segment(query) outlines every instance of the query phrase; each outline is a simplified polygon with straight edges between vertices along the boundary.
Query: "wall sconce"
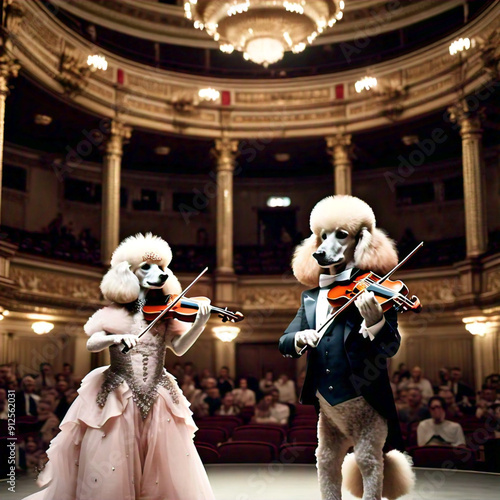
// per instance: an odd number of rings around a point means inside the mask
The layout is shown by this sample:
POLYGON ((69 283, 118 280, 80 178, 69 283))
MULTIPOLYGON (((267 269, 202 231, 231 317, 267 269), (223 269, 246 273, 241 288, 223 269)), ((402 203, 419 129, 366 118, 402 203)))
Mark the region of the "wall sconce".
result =
POLYGON ((231 326, 223 326, 213 327, 212 330, 216 337, 223 342, 232 342, 238 335, 240 331, 240 328, 235 326, 231 326))
POLYGON ((481 337, 485 336, 487 331, 491 324, 491 323, 486 321, 486 317, 467 317, 462 320, 465 325, 465 327, 472 335, 476 335, 481 337))
POLYGON ((47 334, 48 333, 54 328, 54 324, 49 322, 43 321, 37 321, 32 324, 32 328, 35 333, 39 335, 47 334))

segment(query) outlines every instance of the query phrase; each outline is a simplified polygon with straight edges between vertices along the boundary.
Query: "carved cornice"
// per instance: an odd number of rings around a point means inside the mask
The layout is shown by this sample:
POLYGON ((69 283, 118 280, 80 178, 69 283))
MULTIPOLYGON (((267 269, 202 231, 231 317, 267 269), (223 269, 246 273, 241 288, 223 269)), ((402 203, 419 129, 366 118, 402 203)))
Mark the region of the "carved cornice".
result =
POLYGON ((63 77, 68 93, 75 89, 72 98, 77 105, 101 116, 115 117, 118 111, 121 120, 129 125, 165 132, 181 132, 186 135, 219 138, 223 132, 232 139, 260 136, 263 129, 281 137, 326 136, 337 130, 352 133, 387 125, 396 120, 407 119, 451 105, 459 96, 459 92, 470 93, 480 89, 487 95, 491 76, 483 58, 492 60, 499 50, 492 47, 481 51, 479 45, 467 52, 467 70, 463 80, 458 81, 455 73, 460 63, 448 54, 449 42, 459 36, 481 37, 485 40, 494 40, 500 25, 500 4, 496 3, 476 19, 446 39, 408 55, 370 67, 370 73, 377 77, 380 88, 388 90, 378 94, 367 92, 356 94, 353 84, 367 71, 362 68, 324 76, 266 81, 205 78, 160 70, 128 61, 102 50, 108 61, 108 70, 88 74, 82 64, 82 59, 95 50, 94 46, 65 27, 35 1, 25 2, 25 14, 21 21, 12 51, 29 74, 54 93, 62 93, 60 84, 63 77), (229 92, 231 107, 226 107, 216 103, 196 102, 198 88, 210 86, 229 92), (222 109, 232 111, 229 123, 224 125, 222 109), (344 87, 344 99, 335 98, 338 84, 344 87), (123 83, 117 84, 118 68, 123 72, 123 83), (184 101, 189 103, 188 113, 185 109, 184 101))

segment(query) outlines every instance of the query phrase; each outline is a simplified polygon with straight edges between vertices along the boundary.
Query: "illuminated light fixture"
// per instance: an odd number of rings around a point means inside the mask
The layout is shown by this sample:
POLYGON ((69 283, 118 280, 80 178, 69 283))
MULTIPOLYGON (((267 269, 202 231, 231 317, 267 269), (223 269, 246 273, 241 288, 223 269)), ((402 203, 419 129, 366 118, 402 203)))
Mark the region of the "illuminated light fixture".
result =
POLYGON ((4 320, 4 316, 2 315, 0 315, 0 321, 3 320, 4 320))
POLYGON ((192 20, 195 28, 204 30, 217 42, 222 52, 230 53, 236 50, 241 53, 245 59, 266 67, 281 60, 286 52, 298 53, 304 51, 307 45, 313 43, 317 36, 343 18, 343 11, 346 3, 342 0, 196 0, 184 0, 185 17, 192 20))
POLYGON ((211 88, 205 88, 199 90, 198 94, 201 99, 207 101, 214 101, 218 100, 220 96, 220 92, 218 90, 211 88))
POLYGON ((473 41, 470 40, 472 39, 466 38, 461 38, 457 40, 456 40, 450 44, 449 49, 450 56, 451 55, 455 55, 460 52, 467 50, 469 50, 473 45, 473 41))
POLYGON ((272 208, 281 207, 286 207, 290 206, 292 200, 288 197, 284 197, 274 196, 267 199, 267 206, 272 208))
POLYGON ((469 317, 462 320, 465 325, 465 327, 472 335, 476 335, 481 337, 485 336, 488 329, 490 328, 491 324, 490 322, 487 322, 485 317, 469 317))
POLYGON ((52 122, 52 117, 48 115, 40 114, 36 114, 34 117, 34 123, 38 125, 47 126, 51 124, 52 122))
POLYGON ((238 335, 240 331, 240 328, 235 326, 220 326, 216 327, 213 327, 212 330, 216 337, 223 342, 232 342, 238 335))
POLYGON ((108 64, 104 56, 96 55, 89 55, 87 59, 87 64, 93 68, 94 70, 99 69, 105 71, 107 70, 108 64))
POLYGON ((361 93, 364 90, 369 90, 377 86, 377 79, 373 77, 371 77, 365 76, 365 77, 355 83, 355 89, 357 93, 361 93))
POLYGON ((4 316, 8 316, 10 313, 10 311, 8 310, 3 310, 2 315, 4 316))
POLYGON ((32 328, 33 330, 36 334, 41 335, 49 333, 54 328, 54 324, 49 322, 43 321, 37 321, 32 324, 32 328))

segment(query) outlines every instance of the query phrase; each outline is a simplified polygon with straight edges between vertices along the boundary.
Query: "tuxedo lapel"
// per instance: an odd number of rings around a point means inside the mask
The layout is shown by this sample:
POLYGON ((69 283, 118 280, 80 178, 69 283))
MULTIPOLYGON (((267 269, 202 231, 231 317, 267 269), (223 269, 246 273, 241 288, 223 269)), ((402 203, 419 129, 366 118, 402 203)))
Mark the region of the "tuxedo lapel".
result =
POLYGON ((353 321, 349 318, 348 318, 345 323, 344 330, 344 343, 346 342, 348 337, 352 330, 354 326, 354 321, 353 321))
POLYGON ((314 289, 306 291, 304 297, 304 305, 306 316, 307 321, 310 329, 315 329, 316 321, 316 310, 317 300, 319 292, 319 287, 314 289))

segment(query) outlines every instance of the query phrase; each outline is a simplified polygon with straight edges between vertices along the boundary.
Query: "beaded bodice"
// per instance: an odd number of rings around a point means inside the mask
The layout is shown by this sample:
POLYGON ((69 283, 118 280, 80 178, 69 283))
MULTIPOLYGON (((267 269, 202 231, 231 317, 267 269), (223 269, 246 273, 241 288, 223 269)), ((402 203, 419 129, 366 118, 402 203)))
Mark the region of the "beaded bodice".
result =
MULTIPOLYGON (((104 373, 105 379, 97 397, 97 404, 102 407, 105 405, 108 395, 124 381, 128 384, 132 392, 132 396, 141 413, 145 419, 157 396, 157 390, 159 386, 163 386, 169 391, 175 404, 179 402, 179 394, 174 377, 167 372, 164 367, 164 359, 167 343, 165 326, 162 324, 143 335, 135 347, 127 353, 121 353, 121 345, 111 345, 110 350, 110 366, 104 373)), ((135 318, 134 330, 139 330, 130 333, 139 333, 141 327, 145 325, 141 318, 137 318, 140 313, 135 318)))

